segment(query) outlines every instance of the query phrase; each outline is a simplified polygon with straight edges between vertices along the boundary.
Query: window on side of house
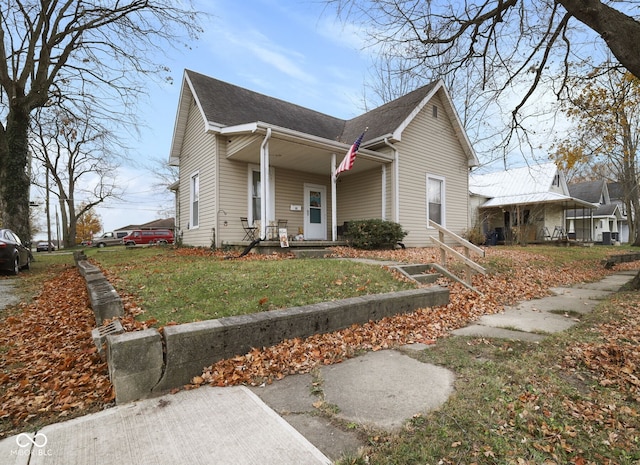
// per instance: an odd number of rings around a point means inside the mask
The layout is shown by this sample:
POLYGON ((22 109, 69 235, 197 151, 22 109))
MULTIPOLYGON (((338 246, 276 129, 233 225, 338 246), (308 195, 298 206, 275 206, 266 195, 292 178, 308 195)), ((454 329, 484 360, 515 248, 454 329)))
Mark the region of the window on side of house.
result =
POLYGON ((261 172, 257 169, 252 169, 250 183, 251 181, 251 203, 250 201, 251 211, 249 217, 251 221, 259 221, 261 218, 261 172))
POLYGON ((191 176, 190 187, 190 228, 197 228, 199 225, 199 173, 196 173, 191 176))
POLYGON ((439 176, 427 175, 426 183, 427 199, 427 218, 445 227, 445 179, 439 176))

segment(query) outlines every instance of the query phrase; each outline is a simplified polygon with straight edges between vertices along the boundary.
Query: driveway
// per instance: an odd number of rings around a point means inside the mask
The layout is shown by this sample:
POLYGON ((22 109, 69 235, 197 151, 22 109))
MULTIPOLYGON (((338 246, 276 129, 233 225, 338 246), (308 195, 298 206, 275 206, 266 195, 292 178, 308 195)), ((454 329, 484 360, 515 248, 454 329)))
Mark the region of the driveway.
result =
POLYGON ((0 311, 9 306, 19 303, 20 299, 17 295, 15 283, 15 278, 9 278, 0 276, 0 311))

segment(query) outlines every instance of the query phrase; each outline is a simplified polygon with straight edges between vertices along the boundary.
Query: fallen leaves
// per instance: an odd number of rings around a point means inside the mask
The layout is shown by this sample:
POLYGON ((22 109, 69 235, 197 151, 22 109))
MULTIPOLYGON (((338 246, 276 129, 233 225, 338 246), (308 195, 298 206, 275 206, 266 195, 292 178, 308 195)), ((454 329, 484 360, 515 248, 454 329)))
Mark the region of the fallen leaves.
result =
MULTIPOLYGON (((501 260, 510 262, 505 272, 474 276, 473 285, 485 295, 481 296, 459 284, 444 280, 439 281, 450 289, 450 302, 447 306, 421 309, 409 314, 402 314, 361 325, 354 325, 344 330, 302 338, 289 339, 271 347, 255 348, 247 354, 220 361, 206 368, 203 373, 192 380, 192 387, 207 384, 218 386, 227 386, 240 384, 259 385, 296 373, 307 373, 319 364, 326 365, 338 363, 363 351, 374 351, 414 343, 434 344, 437 339, 447 336, 452 330, 462 327, 484 315, 501 312, 505 305, 549 295, 549 288, 600 279, 608 273, 595 259, 592 266, 553 266, 545 256, 530 251, 493 248, 487 251, 487 260, 501 260)), ((424 263, 437 261, 437 252, 433 249, 413 249, 365 252, 349 248, 334 248, 334 256, 357 258, 372 258, 402 262, 424 263)), ((333 285, 345 285, 341 279, 333 285)))
POLYGON ((19 313, 4 319, 0 336, 0 382, 0 437, 19 431, 33 422, 51 421, 102 408, 113 400, 114 394, 108 375, 107 365, 99 357, 90 333, 95 326, 95 319, 89 303, 84 280, 75 268, 67 268, 50 281, 46 281, 39 296, 31 304, 20 304, 19 313))
POLYGON ((583 363, 593 374, 598 379, 601 386, 615 386, 621 391, 626 393, 637 402, 640 402, 640 302, 636 300, 628 301, 618 297, 614 302, 615 306, 622 310, 623 317, 617 321, 600 325, 595 329, 600 335, 601 342, 594 344, 579 344, 571 348, 565 360, 568 366, 575 368, 579 363, 583 363))

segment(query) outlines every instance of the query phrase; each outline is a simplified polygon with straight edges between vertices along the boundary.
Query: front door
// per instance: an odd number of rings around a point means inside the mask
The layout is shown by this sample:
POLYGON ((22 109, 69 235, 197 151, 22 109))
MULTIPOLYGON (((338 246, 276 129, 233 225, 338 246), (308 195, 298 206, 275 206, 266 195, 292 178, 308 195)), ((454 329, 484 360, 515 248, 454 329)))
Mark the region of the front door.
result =
POLYGON ((309 184, 304 184, 305 198, 305 207, 304 236, 305 240, 327 240, 326 215, 326 187, 324 186, 309 184))

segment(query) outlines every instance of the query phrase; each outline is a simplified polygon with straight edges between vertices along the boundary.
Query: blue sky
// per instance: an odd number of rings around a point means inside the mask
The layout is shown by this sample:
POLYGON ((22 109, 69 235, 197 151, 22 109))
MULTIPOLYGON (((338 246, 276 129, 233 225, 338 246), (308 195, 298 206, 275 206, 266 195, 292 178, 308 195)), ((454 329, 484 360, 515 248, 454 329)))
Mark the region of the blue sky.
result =
POLYGON ((370 49, 364 49, 357 28, 339 22, 334 12, 325 9, 323 2, 314 0, 295 0, 284 2, 277 0, 198 0, 195 7, 212 15, 201 22, 205 31, 197 42, 193 43, 191 49, 167 50, 168 57, 162 61, 171 69, 173 84, 166 84, 150 81, 148 88, 149 98, 141 101, 138 113, 141 123, 139 140, 132 139, 130 143, 135 164, 123 165, 118 172, 119 185, 126 191, 122 201, 111 200, 95 209, 102 219, 103 229, 107 231, 127 225, 144 223, 162 217, 158 213, 162 204, 167 205, 168 194, 161 199, 151 185, 150 173, 142 167, 153 158, 168 159, 183 72, 186 68, 271 96, 275 97, 341 118, 350 118, 363 112, 364 82, 370 68, 370 49))
MULTIPOLYGON (((358 24, 346 24, 338 20, 334 10, 328 9, 322 0, 194 0, 197 9, 206 12, 211 16, 202 19, 204 34, 188 49, 180 48, 167 50, 167 57, 161 61, 171 69, 173 84, 149 80, 148 99, 142 99, 138 110, 140 139, 130 139, 132 163, 123 165, 117 172, 118 183, 125 192, 121 200, 110 200, 95 209, 102 219, 103 229, 108 231, 131 224, 139 224, 163 217, 158 211, 172 204, 172 195, 164 189, 158 192, 148 168, 154 158, 168 161, 177 107, 184 69, 189 69, 243 87, 337 117, 347 119, 364 112, 365 81, 371 81, 370 74, 375 51, 365 45, 363 28, 358 24)), ((129 140, 130 135, 124 134, 123 138, 129 140)), ((39 192, 32 192, 32 200, 39 192)))

